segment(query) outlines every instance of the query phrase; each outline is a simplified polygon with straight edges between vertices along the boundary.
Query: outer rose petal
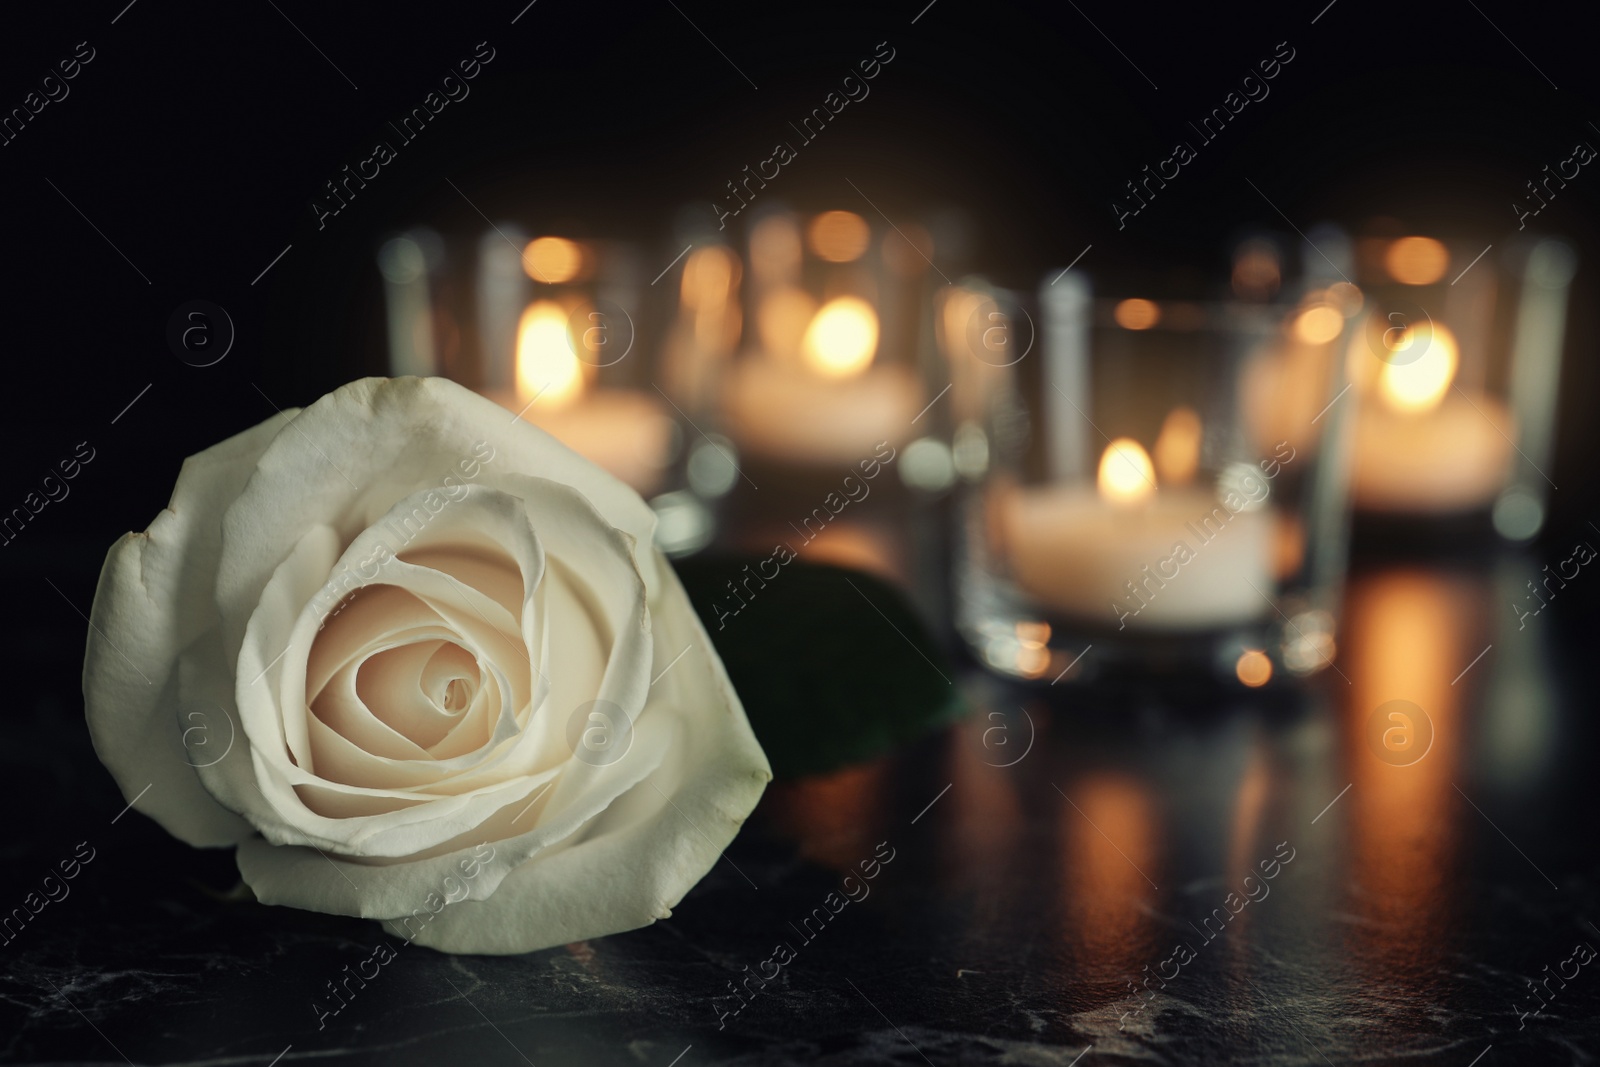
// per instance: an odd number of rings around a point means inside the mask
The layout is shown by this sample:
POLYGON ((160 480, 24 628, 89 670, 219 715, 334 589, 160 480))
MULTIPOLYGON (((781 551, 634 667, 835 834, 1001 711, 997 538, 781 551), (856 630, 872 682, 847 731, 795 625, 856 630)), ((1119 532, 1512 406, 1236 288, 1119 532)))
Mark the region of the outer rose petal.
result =
MULTIPOLYGON (((221 514, 243 489, 261 454, 297 412, 289 410, 185 460, 168 506, 142 534, 127 534, 108 552, 93 605, 85 659, 84 682, 87 722, 96 752, 129 800, 139 796, 135 806, 178 838, 196 847, 235 844, 253 832, 243 820, 219 805, 202 786, 193 766, 221 753, 231 730, 224 711, 212 709, 206 718, 181 722, 175 700, 177 657, 186 647, 219 624, 213 590, 221 546, 221 514), (184 747, 184 730, 203 729, 191 750, 184 747)), ((231 690, 232 664, 216 658, 205 665, 231 690)))

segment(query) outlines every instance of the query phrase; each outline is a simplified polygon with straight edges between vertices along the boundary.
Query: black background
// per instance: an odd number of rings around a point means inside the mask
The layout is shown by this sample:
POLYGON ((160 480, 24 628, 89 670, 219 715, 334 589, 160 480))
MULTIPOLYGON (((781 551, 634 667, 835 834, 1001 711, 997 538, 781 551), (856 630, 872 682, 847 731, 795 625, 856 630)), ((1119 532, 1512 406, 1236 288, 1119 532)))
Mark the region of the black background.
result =
MULTIPOLYGON (((1288 5, 976 4, 962 0, 895 4, 580 3, 539 0, 513 24, 522 4, 275 5, 263 0, 228 7, 143 0, 8 11, 0 44, 0 106, 14 107, 83 40, 97 56, 0 154, 7 275, 7 411, 0 423, 0 510, 18 504, 57 461, 87 439, 98 453, 62 503, 50 505, 0 557, 8 578, 109 544, 121 531, 143 528, 164 501, 181 458, 272 413, 383 367, 381 300, 373 250, 385 235, 422 220, 448 232, 478 233, 484 224, 462 193, 492 218, 647 241, 670 259, 673 217, 711 208, 743 166, 755 163, 883 40, 896 54, 857 102, 785 168, 771 193, 805 205, 866 208, 848 178, 892 218, 957 206, 973 220, 969 267, 1024 285, 1094 245, 1081 264, 1098 277, 1152 278, 1184 267, 1221 276, 1229 240, 1250 227, 1305 230, 1323 219, 1355 226, 1381 215, 1417 230, 1500 244, 1511 240, 1524 183, 1594 138, 1591 45, 1576 10, 1495 4, 1381 4, 1366 0, 1288 5), (463 101, 450 105, 320 231, 310 203, 345 164, 354 164, 483 40, 496 52, 463 101), (1129 179, 1165 156, 1282 41, 1295 59, 1147 208, 1119 231, 1111 205, 1129 179), (215 367, 187 367, 164 342, 169 315, 192 298, 221 304, 238 328, 234 350, 215 367), (150 383, 154 387, 113 427, 110 420, 150 383)), ((1600 181, 1580 172, 1534 223, 1576 239, 1581 254, 1567 354, 1552 523, 1562 540, 1592 512, 1594 278, 1600 181)))

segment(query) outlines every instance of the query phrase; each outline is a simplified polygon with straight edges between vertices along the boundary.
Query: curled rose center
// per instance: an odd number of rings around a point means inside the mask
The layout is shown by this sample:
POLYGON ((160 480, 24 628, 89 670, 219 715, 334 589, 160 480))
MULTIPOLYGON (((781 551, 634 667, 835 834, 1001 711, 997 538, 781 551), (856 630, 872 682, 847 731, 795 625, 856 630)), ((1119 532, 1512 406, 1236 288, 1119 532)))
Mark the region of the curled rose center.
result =
POLYGON ((375 653, 362 662, 356 676, 356 690, 362 702, 380 722, 423 749, 430 749, 446 737, 472 706, 482 686, 482 671, 474 656, 455 641, 434 639, 415 641, 375 653))

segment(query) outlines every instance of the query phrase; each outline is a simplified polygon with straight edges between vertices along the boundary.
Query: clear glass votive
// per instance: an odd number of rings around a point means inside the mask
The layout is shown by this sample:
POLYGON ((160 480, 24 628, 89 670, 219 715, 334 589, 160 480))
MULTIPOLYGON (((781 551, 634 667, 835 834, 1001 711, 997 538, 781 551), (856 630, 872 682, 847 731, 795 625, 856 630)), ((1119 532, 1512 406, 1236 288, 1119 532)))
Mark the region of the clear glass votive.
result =
POLYGON ((834 469, 854 465, 883 440, 898 449, 917 435, 916 417, 927 401, 922 374, 933 247, 928 230, 906 219, 898 229, 847 209, 805 213, 777 208, 753 214, 742 232, 746 243, 742 330, 739 344, 725 365, 720 388, 718 420, 746 457, 759 464, 794 471, 834 469))
POLYGON ((1362 516, 1434 525, 1486 517, 1505 540, 1526 541, 1537 535, 1545 519, 1566 312, 1577 257, 1569 245, 1557 238, 1528 236, 1497 248, 1485 242, 1368 235, 1357 241, 1356 278, 1366 298, 1359 337, 1351 349, 1349 371, 1360 410, 1354 434, 1352 502, 1362 516))
POLYGON ((935 333, 951 374, 951 451, 958 474, 954 598, 956 625, 977 656, 996 672, 1047 683, 1146 675, 1214 676, 1257 688, 1282 675, 1309 675, 1329 666, 1335 653, 1335 605, 1343 576, 1347 522, 1347 447, 1350 414, 1334 402, 1345 385, 1343 353, 1360 298, 1353 286, 1312 288, 1295 304, 1095 299, 1083 275, 1063 272, 1031 294, 970 282, 939 292, 935 333))

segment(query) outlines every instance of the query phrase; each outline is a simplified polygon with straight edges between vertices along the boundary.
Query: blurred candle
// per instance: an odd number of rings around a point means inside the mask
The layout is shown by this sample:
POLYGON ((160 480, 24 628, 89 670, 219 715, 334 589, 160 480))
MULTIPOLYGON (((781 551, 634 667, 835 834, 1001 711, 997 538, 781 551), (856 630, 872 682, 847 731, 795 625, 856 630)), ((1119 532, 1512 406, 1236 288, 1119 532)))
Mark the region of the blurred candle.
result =
POLYGON ((1481 391, 1470 395, 1456 384, 1460 350, 1452 331, 1436 322, 1394 333, 1389 357, 1365 382, 1366 399, 1357 422, 1353 490, 1356 506, 1373 511, 1440 513, 1467 511, 1490 504, 1510 475, 1514 424, 1508 409, 1497 399, 1481 391))
POLYGON ((1157 490, 1154 465, 1140 444, 1126 437, 1112 442, 1102 453, 1095 490, 1072 486, 1012 490, 1001 497, 1000 528, 1017 583, 1040 602, 1073 616, 1118 621, 1118 627, 1173 630, 1218 627, 1253 621, 1269 609, 1272 524, 1264 505, 1268 482, 1252 467, 1253 483, 1242 473, 1215 493, 1181 485, 1195 475, 1200 434, 1198 416, 1185 407, 1170 415, 1159 447, 1164 473, 1180 484, 1157 490))
MULTIPOLYGON (((778 338, 767 338, 768 351, 733 366, 723 402, 731 433, 747 451, 767 458, 809 463, 852 463, 879 441, 901 444, 911 435, 921 393, 910 370, 895 366, 871 366, 878 347, 878 317, 872 305, 859 297, 841 296, 824 303, 809 319, 800 338, 798 362, 784 362, 771 353, 782 351, 778 338)), ((802 291, 779 290, 762 305, 758 329, 763 334, 781 335, 808 298, 802 291)))
POLYGON ((578 348, 598 347, 591 329, 574 338, 571 321, 590 322, 586 314, 572 315, 559 301, 546 299, 533 302, 522 314, 518 329, 515 390, 491 390, 485 395, 548 432, 574 450, 646 495, 660 485, 671 442, 672 424, 657 399, 633 390, 593 387, 588 380, 597 365, 578 358, 578 348))
POLYGON ((753 329, 747 332, 755 350, 731 366, 721 403, 730 435, 752 455, 798 464, 851 464, 885 440, 898 447, 915 434, 912 423, 922 404, 919 383, 909 367, 878 364, 881 324, 874 276, 862 263, 872 244, 871 228, 860 215, 838 210, 819 213, 804 228, 794 215, 779 212, 751 227, 753 329), (801 285, 806 275, 806 249, 823 280, 821 301, 801 285))
POLYGON ((390 375, 395 377, 411 375, 427 376, 437 374, 439 362, 434 336, 435 328, 429 280, 430 260, 437 257, 438 236, 429 231, 415 230, 389 240, 380 248, 378 259, 384 283, 390 375))

